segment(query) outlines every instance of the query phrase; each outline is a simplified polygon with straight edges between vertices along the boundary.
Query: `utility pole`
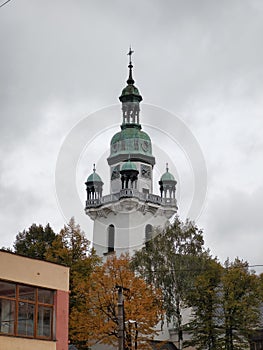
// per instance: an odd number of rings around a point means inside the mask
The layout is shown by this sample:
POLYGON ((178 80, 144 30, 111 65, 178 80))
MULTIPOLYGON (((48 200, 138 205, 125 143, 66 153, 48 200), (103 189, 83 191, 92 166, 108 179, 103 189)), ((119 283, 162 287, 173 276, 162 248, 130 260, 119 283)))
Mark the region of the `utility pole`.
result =
POLYGON ((124 350, 124 316, 123 297, 123 287, 121 286, 116 285, 116 287, 118 290, 118 331, 118 350, 124 350))
POLYGON ((129 292, 130 290, 131 289, 118 285, 116 285, 115 288, 118 289, 118 334, 118 350, 125 350, 125 328, 124 309, 123 290, 129 292))

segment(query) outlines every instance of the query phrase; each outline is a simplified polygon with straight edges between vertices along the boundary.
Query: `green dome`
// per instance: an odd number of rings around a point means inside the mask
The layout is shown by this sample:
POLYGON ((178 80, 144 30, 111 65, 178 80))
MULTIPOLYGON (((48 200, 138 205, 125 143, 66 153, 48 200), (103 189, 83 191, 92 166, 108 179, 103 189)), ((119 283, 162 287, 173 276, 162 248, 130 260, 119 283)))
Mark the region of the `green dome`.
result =
POLYGON ((151 140, 148 134, 140 130, 141 126, 137 124, 129 124, 129 128, 127 125, 122 125, 122 130, 114 135, 111 140, 111 156, 121 155, 119 154, 125 155, 124 162, 128 158, 127 155, 131 155, 133 159, 135 154, 140 155, 146 155, 152 157, 152 147, 151 140))
POLYGON ((133 101, 133 99, 141 101, 142 99, 142 98, 138 89, 138 88, 133 85, 130 85, 130 84, 126 86, 122 91, 120 98, 121 101, 126 101, 128 96, 129 98, 130 96, 129 101, 133 101))
POLYGON ((140 130, 139 128, 135 127, 129 127, 125 128, 121 131, 117 133, 112 137, 111 141, 111 145, 115 144, 117 142, 124 140, 137 138, 138 139, 146 140, 150 142, 151 142, 151 140, 148 134, 140 130))
POLYGON ((167 170, 162 176, 161 179, 161 181, 176 181, 173 175, 167 170))
POLYGON ((102 182, 101 178, 95 171, 87 178, 87 182, 102 182))
POLYGON ((132 170, 133 171, 137 171, 136 165, 132 162, 129 160, 123 164, 121 168, 121 171, 125 171, 129 170, 128 171, 132 170))

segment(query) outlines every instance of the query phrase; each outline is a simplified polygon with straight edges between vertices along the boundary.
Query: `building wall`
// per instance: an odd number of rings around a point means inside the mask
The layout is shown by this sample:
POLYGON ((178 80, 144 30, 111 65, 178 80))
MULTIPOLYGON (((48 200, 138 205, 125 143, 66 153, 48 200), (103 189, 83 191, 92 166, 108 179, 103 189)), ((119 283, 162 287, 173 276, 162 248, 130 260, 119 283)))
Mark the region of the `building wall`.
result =
POLYGON ((115 239, 114 250, 118 256, 122 253, 128 252, 133 256, 134 251, 140 249, 145 242, 145 230, 147 225, 152 225, 152 227, 161 227, 163 228, 168 221, 167 217, 161 213, 157 214, 158 209, 156 208, 156 215, 146 209, 147 203, 138 202, 138 200, 129 198, 130 199, 123 199, 116 204, 111 206, 111 211, 107 213, 106 208, 105 211, 106 215, 101 215, 94 220, 93 237, 93 243, 97 253, 100 256, 107 252, 108 242, 108 229, 109 225, 114 225, 115 229, 115 239), (140 206, 142 210, 138 210, 140 206))
POLYGON ((33 339, 29 339, 17 337, 4 336, 0 336, 0 350, 57 350, 55 341, 48 341, 33 339))
POLYGON ((69 292, 69 268, 60 265, 20 256, 15 254, 3 251, 0 251, 0 264, 1 268, 0 273, 0 280, 23 284, 41 288, 46 288, 55 291, 54 301, 55 313, 54 340, 48 340, 34 339, 9 335, 0 334, 0 350, 68 350, 68 314, 69 292))
POLYGON ((0 266, 5 268, 1 268, 0 274, 0 278, 3 279, 42 287, 57 290, 69 291, 69 268, 59 265, 43 261, 20 256, 18 255, 2 251, 0 251, 0 266))
POLYGON ((69 314, 69 310, 68 306, 69 300, 69 296, 68 292, 59 290, 57 291, 56 306, 55 304, 56 310, 56 333, 57 345, 56 350, 67 350, 68 348, 68 330, 69 329, 65 330, 65 324, 67 325, 68 324, 69 314))

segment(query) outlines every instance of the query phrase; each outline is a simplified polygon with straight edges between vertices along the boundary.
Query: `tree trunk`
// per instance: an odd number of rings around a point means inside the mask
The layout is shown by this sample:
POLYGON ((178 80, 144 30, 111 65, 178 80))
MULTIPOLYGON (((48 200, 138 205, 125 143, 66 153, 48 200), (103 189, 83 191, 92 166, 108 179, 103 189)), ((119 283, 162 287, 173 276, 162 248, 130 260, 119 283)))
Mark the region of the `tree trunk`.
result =
POLYGON ((178 336, 179 350, 182 350, 183 348, 183 339, 182 322, 182 318, 180 306, 180 298, 177 298, 176 301, 176 310, 177 320, 178 336))

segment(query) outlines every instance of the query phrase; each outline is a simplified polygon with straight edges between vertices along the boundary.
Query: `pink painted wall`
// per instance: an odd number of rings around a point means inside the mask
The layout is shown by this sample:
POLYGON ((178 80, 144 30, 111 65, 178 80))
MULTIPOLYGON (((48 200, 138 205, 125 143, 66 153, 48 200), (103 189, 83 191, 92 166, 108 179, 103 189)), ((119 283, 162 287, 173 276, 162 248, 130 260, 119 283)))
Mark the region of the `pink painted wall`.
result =
POLYGON ((56 295, 55 305, 56 309, 56 339, 57 341, 56 350, 68 350, 68 331, 69 309, 69 293, 70 292, 57 290, 56 295))

